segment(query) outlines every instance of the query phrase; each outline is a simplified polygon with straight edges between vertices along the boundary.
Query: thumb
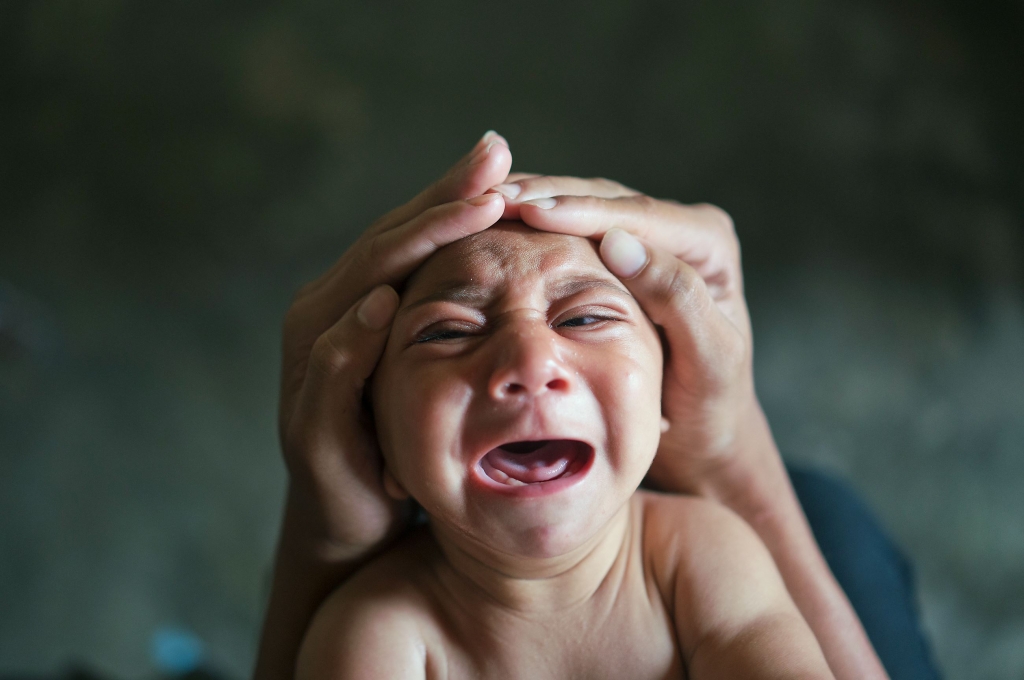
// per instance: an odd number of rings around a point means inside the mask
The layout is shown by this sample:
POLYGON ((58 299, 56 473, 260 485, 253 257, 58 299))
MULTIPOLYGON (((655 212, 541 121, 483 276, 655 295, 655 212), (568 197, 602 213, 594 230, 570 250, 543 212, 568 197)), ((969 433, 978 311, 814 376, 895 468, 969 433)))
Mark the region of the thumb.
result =
POLYGON ((744 337, 718 307, 704 280, 696 270, 668 251, 644 243, 623 229, 612 228, 604 236, 600 245, 600 254, 608 269, 622 280, 652 322, 663 329, 667 345, 666 373, 670 371, 686 385, 715 389, 716 385, 724 387, 729 383, 747 351, 744 337))
POLYGON ((317 457, 315 452, 323 447, 326 439, 334 439, 336 444, 354 443, 354 439, 362 436, 362 395, 367 380, 373 372, 384 350, 393 317, 400 299, 394 289, 387 285, 380 285, 354 304, 335 324, 317 338, 310 353, 306 374, 288 432, 287 447, 292 455, 317 457))

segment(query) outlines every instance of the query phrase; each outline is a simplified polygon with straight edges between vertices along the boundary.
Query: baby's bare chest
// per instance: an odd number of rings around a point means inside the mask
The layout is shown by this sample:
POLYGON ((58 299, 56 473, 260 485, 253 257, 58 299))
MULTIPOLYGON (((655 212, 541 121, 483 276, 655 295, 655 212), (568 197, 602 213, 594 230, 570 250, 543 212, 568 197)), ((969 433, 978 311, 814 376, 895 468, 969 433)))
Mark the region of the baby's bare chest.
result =
POLYGON ((574 610, 533 617, 497 616, 475 621, 472 617, 450 616, 429 640, 427 646, 427 678, 448 680, 498 678, 528 678, 532 680, 601 679, 676 679, 686 677, 671 619, 658 597, 653 601, 642 592, 619 593, 614 601, 597 601, 574 610))

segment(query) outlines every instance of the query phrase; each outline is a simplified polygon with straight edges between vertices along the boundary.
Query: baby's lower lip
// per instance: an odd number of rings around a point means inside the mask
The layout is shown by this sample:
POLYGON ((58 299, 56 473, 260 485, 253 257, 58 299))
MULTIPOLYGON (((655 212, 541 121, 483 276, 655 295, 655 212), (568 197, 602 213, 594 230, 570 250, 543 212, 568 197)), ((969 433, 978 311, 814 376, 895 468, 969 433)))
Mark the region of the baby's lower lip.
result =
POLYGON ((593 448, 583 442, 572 440, 545 440, 543 441, 509 443, 491 450, 481 459, 478 470, 488 486, 523 492, 528 494, 552 492, 567 486, 588 469, 593 458, 593 448))

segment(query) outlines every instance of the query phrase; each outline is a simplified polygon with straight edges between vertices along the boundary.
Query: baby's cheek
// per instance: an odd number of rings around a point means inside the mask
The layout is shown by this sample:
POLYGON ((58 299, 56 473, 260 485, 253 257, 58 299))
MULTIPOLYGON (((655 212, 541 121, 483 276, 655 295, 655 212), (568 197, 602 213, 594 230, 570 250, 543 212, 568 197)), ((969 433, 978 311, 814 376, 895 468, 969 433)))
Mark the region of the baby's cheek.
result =
POLYGON ((661 406, 662 374, 660 366, 656 367, 637 362, 632 364, 629 369, 622 372, 615 391, 613 413, 610 417, 616 419, 622 431, 629 433, 632 445, 644 450, 656 448, 661 435, 661 406))
POLYGON ((416 453, 410 455, 410 464, 420 469, 436 465, 439 459, 458 449, 465 418, 466 408, 470 398, 464 385, 434 371, 426 371, 418 374, 410 371, 407 379, 399 389, 390 417, 391 427, 401 440, 402 449, 416 453))

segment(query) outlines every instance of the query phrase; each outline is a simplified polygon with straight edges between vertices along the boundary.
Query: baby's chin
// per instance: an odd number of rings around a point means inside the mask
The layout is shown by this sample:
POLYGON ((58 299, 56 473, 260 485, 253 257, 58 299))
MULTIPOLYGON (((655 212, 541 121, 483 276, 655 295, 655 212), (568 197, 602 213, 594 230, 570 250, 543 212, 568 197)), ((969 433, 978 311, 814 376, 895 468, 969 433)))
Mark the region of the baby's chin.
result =
POLYGON ((435 537, 445 546, 457 546, 459 550, 500 571, 510 564, 540 566, 544 563, 584 552, 614 528, 613 519, 628 502, 631 494, 621 497, 587 491, 577 494, 570 492, 561 497, 553 496, 536 503, 501 504, 472 513, 477 516, 468 524, 449 522, 447 518, 430 516, 435 537))

